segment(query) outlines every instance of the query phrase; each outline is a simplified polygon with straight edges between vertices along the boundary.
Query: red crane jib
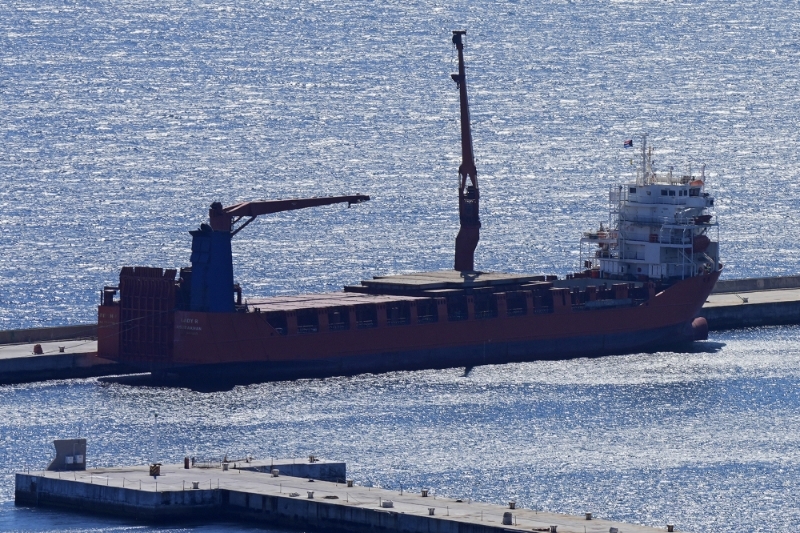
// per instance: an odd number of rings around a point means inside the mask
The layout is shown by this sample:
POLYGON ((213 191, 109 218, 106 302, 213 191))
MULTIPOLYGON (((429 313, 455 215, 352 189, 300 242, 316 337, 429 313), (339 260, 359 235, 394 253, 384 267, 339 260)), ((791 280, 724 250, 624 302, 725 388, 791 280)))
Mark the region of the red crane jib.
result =
POLYGON ((244 217, 254 218, 261 215, 346 202, 350 204, 359 203, 370 200, 368 195, 350 195, 342 196, 277 200, 249 201, 225 207, 218 203, 213 204, 209 212, 210 227, 216 231, 231 231, 234 221, 244 217))

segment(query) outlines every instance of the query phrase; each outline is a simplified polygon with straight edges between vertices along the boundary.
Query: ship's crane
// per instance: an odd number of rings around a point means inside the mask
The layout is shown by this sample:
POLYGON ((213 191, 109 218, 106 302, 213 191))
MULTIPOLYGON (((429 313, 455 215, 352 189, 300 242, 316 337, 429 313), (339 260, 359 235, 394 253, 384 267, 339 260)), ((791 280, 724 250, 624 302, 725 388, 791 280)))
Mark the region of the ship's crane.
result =
POLYGON ((459 72, 450 76, 457 84, 460 95, 460 110, 462 162, 459 168, 459 207, 460 229, 456 239, 454 269, 460 271, 474 271, 474 253, 479 241, 479 232, 481 225, 479 215, 479 192, 477 178, 477 171, 474 158, 467 89, 463 51, 463 37, 467 30, 454 30, 452 40, 458 52, 459 72))
POLYGON ((226 207, 217 201, 212 204, 209 211, 209 224, 202 224, 199 229, 190 232, 193 238, 192 244, 191 269, 182 269, 181 282, 188 310, 203 312, 231 312, 236 311, 232 293, 237 290, 234 284, 231 238, 260 215, 346 202, 350 205, 370 200, 370 196, 362 195, 245 202, 226 207))
POLYGON ((209 222, 213 231, 229 231, 233 236, 254 220, 257 216, 262 215, 346 202, 348 206, 370 200, 370 196, 362 195, 352 195, 349 196, 324 197, 278 200, 249 201, 225 207, 219 202, 212 203, 209 210, 209 222), (246 216, 247 220, 234 229, 234 226, 246 216))

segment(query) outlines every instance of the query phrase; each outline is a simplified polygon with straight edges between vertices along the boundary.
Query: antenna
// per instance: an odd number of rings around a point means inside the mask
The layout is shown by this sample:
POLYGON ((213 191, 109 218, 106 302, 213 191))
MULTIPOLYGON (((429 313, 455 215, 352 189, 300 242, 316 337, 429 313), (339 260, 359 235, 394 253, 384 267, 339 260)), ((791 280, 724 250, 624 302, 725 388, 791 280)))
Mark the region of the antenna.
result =
POLYGON ((641 170, 642 174, 642 185, 646 185, 647 183, 646 155, 647 138, 647 134, 642 134, 642 166, 641 170))

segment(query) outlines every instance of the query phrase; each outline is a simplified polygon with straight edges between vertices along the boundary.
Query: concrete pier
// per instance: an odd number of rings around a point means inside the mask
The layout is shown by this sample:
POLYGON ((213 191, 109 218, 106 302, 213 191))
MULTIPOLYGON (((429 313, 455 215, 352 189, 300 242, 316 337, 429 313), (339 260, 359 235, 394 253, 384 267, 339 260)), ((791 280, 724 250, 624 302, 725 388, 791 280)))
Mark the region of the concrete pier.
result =
POLYGON ((800 276, 765 278, 719 281, 700 313, 700 316, 705 317, 711 330, 722 330, 749 327, 772 325, 800 324, 800 276))
POLYGON ((23 344, 10 344, 0 345, 0 384, 22 383, 52 379, 65 379, 102 376, 129 373, 133 370, 118 363, 97 357, 97 341, 77 339, 23 344), (36 345, 40 346, 42 354, 33 353, 36 345))
MULTIPOLYGON (((247 522, 264 525, 354 532, 461 533, 488 533, 522 531, 554 531, 558 533, 606 533, 615 528, 626 533, 650 533, 667 529, 626 524, 602 519, 602 510, 592 510, 595 516, 573 516, 439 497, 431 489, 425 497, 420 490, 412 493, 297 477, 283 475, 292 467, 287 460, 269 465, 281 471, 278 476, 251 470, 215 467, 186 469, 181 465, 162 465, 160 477, 150 477, 148 467, 102 468, 78 472, 54 472, 20 473, 16 475, 15 499, 17 504, 66 508, 85 512, 111 514, 149 521, 216 520, 247 522)), ((321 461, 306 465, 310 467, 334 464, 321 461)))

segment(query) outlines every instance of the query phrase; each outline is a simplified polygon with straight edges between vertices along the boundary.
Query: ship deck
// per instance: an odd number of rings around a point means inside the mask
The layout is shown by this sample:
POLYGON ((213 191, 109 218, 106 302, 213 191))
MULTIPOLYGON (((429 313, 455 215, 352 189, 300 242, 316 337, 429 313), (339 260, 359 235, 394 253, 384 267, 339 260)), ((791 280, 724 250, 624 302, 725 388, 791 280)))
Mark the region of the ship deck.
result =
MULTIPOLYGON (((417 300, 452 294, 465 291, 492 292, 506 290, 510 291, 533 288, 538 285, 584 289, 589 285, 612 285, 622 281, 605 279, 589 278, 555 279, 555 276, 515 273, 481 272, 464 273, 453 270, 447 270, 380 276, 361 281, 360 285, 346 286, 343 292, 336 292, 251 298, 247 299, 248 311, 262 313, 295 311, 312 308, 319 309, 368 304, 382 304, 417 300)), ((642 282, 623 282, 641 288, 642 282)))
MULTIPOLYGON (((312 308, 320 309, 365 304, 376 304, 418 300, 466 289, 492 288, 499 286, 516 286, 529 285, 542 282, 545 276, 528 274, 515 274, 488 272, 478 272, 467 274, 452 270, 448 270, 384 276, 362 281, 360 286, 345 287, 345 292, 337 292, 252 298, 247 299, 248 310, 260 312, 293 311, 312 308), (412 295, 425 292, 419 296, 412 295)), ((576 282, 585 280, 570 280, 576 282)))
POLYGON ((377 276, 370 280, 363 280, 359 286, 346 286, 344 291, 377 294, 409 294, 431 296, 444 295, 457 291, 495 291, 529 289, 546 284, 545 287, 570 288, 577 287, 583 290, 588 286, 611 285, 618 283, 627 283, 639 288, 644 284, 640 281, 617 280, 581 277, 570 277, 566 279, 559 279, 554 275, 547 276, 539 274, 518 273, 482 272, 465 273, 453 270, 446 270, 382 276, 377 276))
POLYGON ((353 306, 363 304, 372 304, 389 303, 403 301, 413 301, 423 299, 418 297, 408 296, 396 296, 377 294, 366 294, 346 292, 332 292, 326 293, 295 295, 248 299, 247 303, 249 310, 265 313, 279 311, 294 311, 312 308, 320 309, 325 308, 335 308, 345 306, 353 306))
POLYGON ((509 273, 485 272, 478 272, 466 273, 453 270, 447 270, 383 276, 377 276, 370 280, 361 281, 362 286, 380 290, 391 290, 402 289, 425 290, 460 289, 497 286, 502 285, 519 285, 544 281, 545 277, 540 275, 509 273))

